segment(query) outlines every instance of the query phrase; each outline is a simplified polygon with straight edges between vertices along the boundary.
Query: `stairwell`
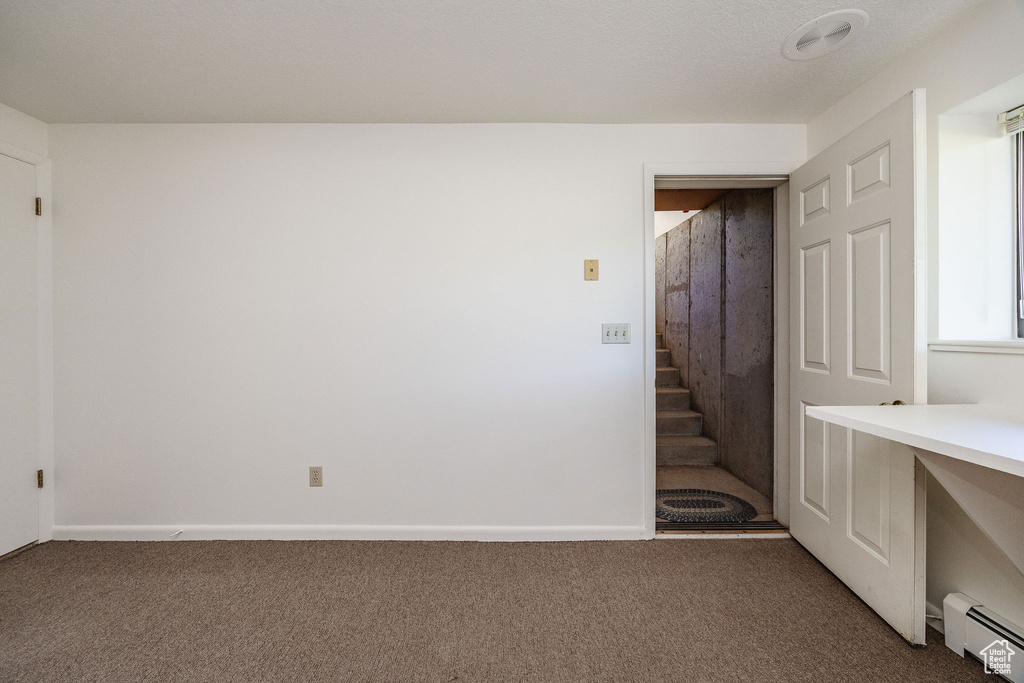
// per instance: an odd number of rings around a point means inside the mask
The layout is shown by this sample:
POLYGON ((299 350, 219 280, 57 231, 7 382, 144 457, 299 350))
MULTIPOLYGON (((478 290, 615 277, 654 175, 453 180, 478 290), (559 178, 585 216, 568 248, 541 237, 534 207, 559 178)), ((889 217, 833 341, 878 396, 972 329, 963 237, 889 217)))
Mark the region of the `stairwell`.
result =
POLYGON ((671 352, 663 346, 663 333, 657 333, 656 366, 656 461, 658 466, 706 466, 718 464, 718 446, 714 441, 702 435, 703 419, 701 413, 691 410, 689 390, 681 386, 679 370, 671 365, 671 352))

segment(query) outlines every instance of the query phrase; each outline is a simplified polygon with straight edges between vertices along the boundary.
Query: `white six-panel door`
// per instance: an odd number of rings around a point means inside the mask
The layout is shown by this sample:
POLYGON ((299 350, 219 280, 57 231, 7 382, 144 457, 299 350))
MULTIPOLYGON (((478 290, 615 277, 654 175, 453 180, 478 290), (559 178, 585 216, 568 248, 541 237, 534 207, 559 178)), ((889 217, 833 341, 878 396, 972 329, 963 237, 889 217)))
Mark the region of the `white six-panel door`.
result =
POLYGON ((38 429, 37 262, 38 234, 34 209, 35 189, 35 168, 29 164, 0 154, 0 555, 38 540, 38 490, 36 486, 36 471, 38 467, 38 429))
POLYGON ((900 399, 908 403, 926 402, 921 346, 923 327, 920 305, 924 296, 915 286, 919 256, 923 257, 923 241, 915 229, 916 216, 924 201, 918 156, 923 153, 923 92, 910 93, 805 164, 791 176, 791 404, 793 453, 791 459, 791 534, 908 640, 924 643, 924 582, 923 473, 918 473, 914 456, 905 446, 806 417, 805 408, 811 405, 875 405, 900 399))

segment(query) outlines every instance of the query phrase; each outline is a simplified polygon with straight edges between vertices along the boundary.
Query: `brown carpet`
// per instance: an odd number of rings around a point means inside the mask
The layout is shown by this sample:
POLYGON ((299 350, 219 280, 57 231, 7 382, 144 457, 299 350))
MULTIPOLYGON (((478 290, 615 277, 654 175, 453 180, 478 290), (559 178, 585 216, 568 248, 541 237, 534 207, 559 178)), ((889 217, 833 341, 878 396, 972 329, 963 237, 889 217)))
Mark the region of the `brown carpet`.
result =
POLYGON ((660 683, 683 681, 992 681, 977 663, 961 659, 943 646, 934 631, 928 648, 911 648, 796 543, 785 539, 574 543, 280 542, 48 543, 0 562, 0 681, 416 681, 468 683, 478 681, 650 681, 660 683))

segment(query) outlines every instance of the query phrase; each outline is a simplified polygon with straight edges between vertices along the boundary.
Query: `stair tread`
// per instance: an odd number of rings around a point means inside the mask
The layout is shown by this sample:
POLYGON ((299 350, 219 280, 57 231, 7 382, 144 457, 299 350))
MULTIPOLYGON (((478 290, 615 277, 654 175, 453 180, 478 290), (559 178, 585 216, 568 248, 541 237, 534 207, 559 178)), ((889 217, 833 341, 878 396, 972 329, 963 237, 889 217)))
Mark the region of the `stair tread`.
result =
POLYGON ((690 410, 663 409, 656 411, 656 416, 663 418, 695 418, 702 417, 702 414, 696 411, 690 410))
POLYGON ((716 442, 707 437, 696 435, 659 435, 655 438, 657 442, 663 442, 678 445, 705 446, 717 446, 716 442))
POLYGON ((689 389, 679 386, 673 386, 669 387, 656 387, 656 392, 669 393, 688 393, 691 391, 689 389))

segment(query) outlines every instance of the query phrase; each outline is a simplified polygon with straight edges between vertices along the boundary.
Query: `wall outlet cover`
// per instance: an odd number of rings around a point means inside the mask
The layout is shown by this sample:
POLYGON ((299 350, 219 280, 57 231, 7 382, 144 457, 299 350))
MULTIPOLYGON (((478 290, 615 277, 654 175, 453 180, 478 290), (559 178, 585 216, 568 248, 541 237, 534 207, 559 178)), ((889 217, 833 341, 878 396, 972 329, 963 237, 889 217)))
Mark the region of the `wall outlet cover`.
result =
POLYGON ((602 344, 631 344, 630 323, 606 323, 602 325, 602 344))
POLYGON ((323 487, 323 479, 322 466, 311 466, 309 469, 309 487, 323 487))

